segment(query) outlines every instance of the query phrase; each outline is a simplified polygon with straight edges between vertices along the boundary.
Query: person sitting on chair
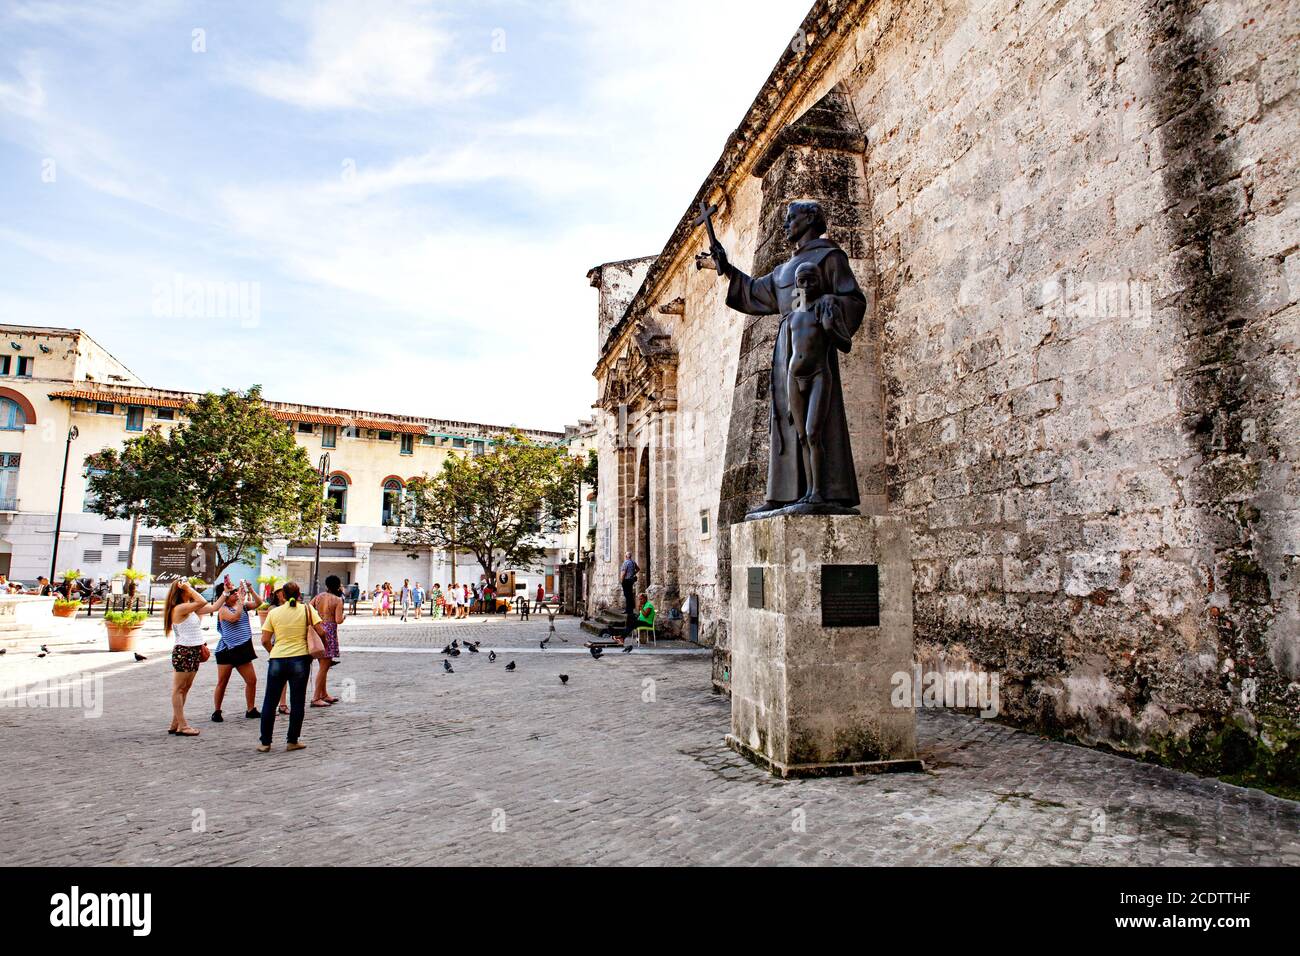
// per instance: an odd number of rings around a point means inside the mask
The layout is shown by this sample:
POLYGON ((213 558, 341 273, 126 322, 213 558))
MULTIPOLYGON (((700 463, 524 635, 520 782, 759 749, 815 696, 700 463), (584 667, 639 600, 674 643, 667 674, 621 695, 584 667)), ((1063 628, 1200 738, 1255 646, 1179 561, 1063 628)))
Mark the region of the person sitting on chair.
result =
POLYGON ((642 606, 634 626, 626 629, 620 634, 610 631, 616 642, 623 643, 629 635, 634 635, 637 630, 644 628, 653 630, 656 613, 656 609, 646 593, 642 593, 639 597, 639 602, 642 606))

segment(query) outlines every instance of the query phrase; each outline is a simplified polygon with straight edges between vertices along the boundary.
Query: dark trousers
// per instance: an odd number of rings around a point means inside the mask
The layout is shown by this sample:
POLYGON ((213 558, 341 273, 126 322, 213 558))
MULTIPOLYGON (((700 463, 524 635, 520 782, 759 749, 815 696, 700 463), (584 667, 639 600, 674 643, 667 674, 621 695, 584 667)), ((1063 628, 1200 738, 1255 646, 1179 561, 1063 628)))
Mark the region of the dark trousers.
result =
POLYGON ((289 743, 297 743, 305 715, 305 701, 312 659, 308 654, 295 657, 269 659, 266 682, 266 694, 262 708, 260 741, 265 745, 271 745, 279 698, 284 688, 288 683, 290 713, 287 739, 289 743))
POLYGON ((636 577, 622 579, 621 583, 625 599, 625 610, 627 621, 627 626, 629 630, 634 628, 634 624, 637 614, 635 606, 636 577))

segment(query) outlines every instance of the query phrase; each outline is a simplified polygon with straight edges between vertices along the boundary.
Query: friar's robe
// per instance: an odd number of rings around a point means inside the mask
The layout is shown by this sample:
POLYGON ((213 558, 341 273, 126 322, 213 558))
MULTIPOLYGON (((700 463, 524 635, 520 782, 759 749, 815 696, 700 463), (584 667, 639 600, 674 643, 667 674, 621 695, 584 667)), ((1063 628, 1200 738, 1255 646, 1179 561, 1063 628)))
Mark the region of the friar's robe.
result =
POLYGON ((849 266, 848 257, 836 243, 822 237, 800 246, 791 259, 764 276, 754 279, 735 269, 731 271, 726 302, 730 308, 751 315, 778 315, 782 316, 774 346, 771 374, 770 449, 766 499, 772 503, 791 503, 802 497, 808 488, 797 436, 790 414, 787 391, 787 373, 790 356, 789 323, 796 287, 795 272, 806 261, 818 267, 823 294, 833 295, 839 304, 829 339, 837 346, 829 351, 828 407, 822 434, 824 473, 821 492, 826 501, 853 507, 860 503, 842 392, 837 350, 849 351, 852 337, 863 322, 867 302, 849 266))

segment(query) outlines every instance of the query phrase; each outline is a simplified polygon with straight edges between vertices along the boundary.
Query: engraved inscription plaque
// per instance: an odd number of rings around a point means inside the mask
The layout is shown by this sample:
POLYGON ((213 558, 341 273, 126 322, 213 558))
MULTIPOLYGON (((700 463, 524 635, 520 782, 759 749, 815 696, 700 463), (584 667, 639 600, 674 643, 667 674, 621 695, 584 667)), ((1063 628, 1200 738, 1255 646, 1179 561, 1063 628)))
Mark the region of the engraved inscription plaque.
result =
POLYGON ((823 565, 821 571, 821 623, 823 627, 843 627, 880 626, 879 575, 878 565, 823 565))
POLYGON ((748 572, 748 608, 759 609, 764 608, 764 569, 760 567, 749 567, 748 572))

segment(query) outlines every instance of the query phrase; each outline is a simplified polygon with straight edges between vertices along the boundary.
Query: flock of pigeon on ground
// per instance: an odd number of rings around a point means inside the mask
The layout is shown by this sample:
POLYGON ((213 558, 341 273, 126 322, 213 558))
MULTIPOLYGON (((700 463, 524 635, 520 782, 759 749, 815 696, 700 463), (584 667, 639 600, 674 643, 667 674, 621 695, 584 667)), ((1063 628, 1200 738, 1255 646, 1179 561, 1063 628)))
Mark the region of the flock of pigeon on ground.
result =
MULTIPOLYGON (((481 641, 461 641, 454 639, 442 649, 441 653, 447 657, 442 663, 445 674, 455 673, 449 658, 458 657, 463 651, 474 654, 480 654, 481 641)), ((604 649, 599 646, 589 646, 592 659, 600 659, 604 649)), ((43 658, 51 653, 47 645, 42 644, 37 658, 43 658)), ((493 664, 497 659, 497 655, 493 649, 488 651, 488 661, 493 664)), ((516 669, 516 662, 512 660, 503 668, 510 673, 516 669)), ((542 651, 546 650, 551 638, 549 634, 539 645, 542 651)), ((134 657, 137 662, 142 662, 149 658, 135 651, 134 657)), ((567 684, 570 675, 558 674, 561 684, 567 684)), ((631 653, 634 649, 634 645, 626 645, 622 650, 623 654, 631 653)), ((5 653, 7 649, 0 648, 0 656, 5 653)))
MULTIPOLYGON (((481 653, 480 646, 482 641, 463 641, 454 639, 440 651, 445 657, 442 663, 444 672, 448 674, 456 673, 449 659, 460 656, 464 652, 475 654, 481 653)), ((593 659, 599 660, 603 652, 603 647, 590 645, 589 650, 593 659)), ((498 658, 494 650, 488 650, 488 663, 494 663, 498 658)), ((538 644, 544 652, 551 639, 550 634, 538 644)), ((510 673, 516 669, 516 662, 512 660, 503 668, 510 673)), ((568 684, 569 675, 562 673, 558 675, 562 684, 568 684)), ((631 653, 634 649, 634 645, 623 646, 622 653, 631 653)))

